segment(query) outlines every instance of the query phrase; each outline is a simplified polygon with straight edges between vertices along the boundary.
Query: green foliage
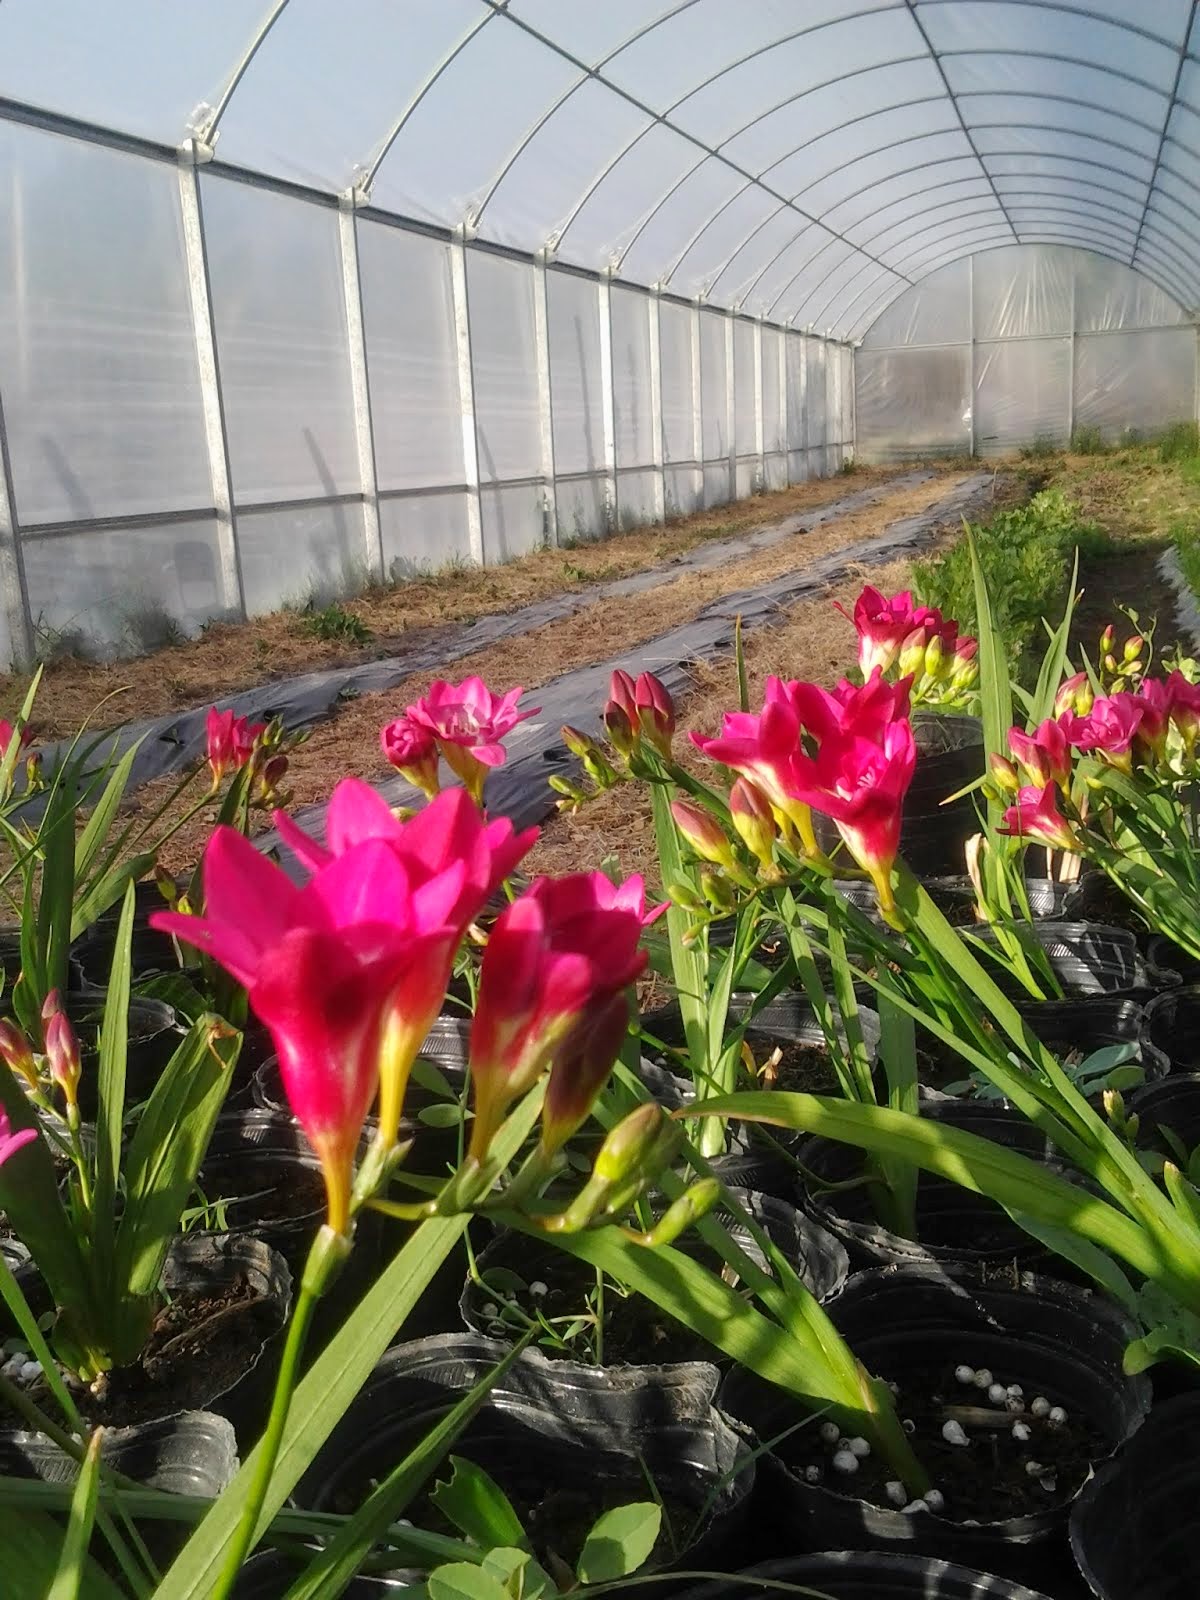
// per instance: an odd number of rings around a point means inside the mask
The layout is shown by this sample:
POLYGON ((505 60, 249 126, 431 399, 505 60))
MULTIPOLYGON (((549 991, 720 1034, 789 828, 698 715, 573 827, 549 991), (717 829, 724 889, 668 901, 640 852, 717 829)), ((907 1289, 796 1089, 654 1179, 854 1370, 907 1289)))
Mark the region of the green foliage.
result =
POLYGON ((1059 447, 1054 440, 1045 436, 1039 436, 1028 445, 1021 448, 1019 453, 1022 460, 1043 460, 1052 458, 1060 453, 1059 447))
MULTIPOLYGON (((987 523, 971 528, 980 567, 989 596, 995 624, 1010 654, 1022 669, 1046 609, 1058 609, 1067 599, 1073 550, 1078 549, 1085 558, 1108 549, 1108 537, 1093 524, 1081 520, 1078 507, 1058 488, 1042 490, 1025 505, 1000 512, 987 523)), ((964 540, 942 555, 918 562, 914 569, 915 584, 921 603, 938 606, 945 616, 956 619, 965 633, 977 634, 979 626, 970 548, 964 540)))
POLYGON ((1081 425, 1075 429, 1071 441, 1071 449, 1074 454, 1095 456, 1108 454, 1110 449, 1100 429, 1092 425, 1081 425))
POLYGON ((1200 455, 1200 426, 1194 421, 1180 421, 1167 429, 1159 439, 1159 458, 1163 463, 1177 462, 1200 455))
POLYGON ((301 625, 308 632, 325 642, 336 642, 364 646, 373 638, 372 632, 357 615, 348 611, 337 601, 333 601, 318 609, 311 601, 301 616, 301 625))

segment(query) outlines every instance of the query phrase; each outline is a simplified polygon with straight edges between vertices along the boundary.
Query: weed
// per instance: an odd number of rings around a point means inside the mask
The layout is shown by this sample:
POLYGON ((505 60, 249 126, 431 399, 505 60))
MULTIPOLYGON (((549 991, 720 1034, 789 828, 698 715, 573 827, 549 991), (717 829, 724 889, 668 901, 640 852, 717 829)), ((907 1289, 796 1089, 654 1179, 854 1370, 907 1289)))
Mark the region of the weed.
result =
POLYGON ((1072 452, 1079 455, 1094 456, 1108 454, 1110 449, 1098 427, 1091 425, 1081 425, 1075 429, 1071 441, 1072 452))
POLYGON ((1160 437, 1158 446, 1160 460, 1165 463, 1180 461, 1200 455, 1200 426, 1194 421, 1181 421, 1168 428, 1160 437))
POLYGON ((371 640, 372 633, 358 616, 348 611, 334 600, 318 610, 309 605, 299 619, 304 629, 323 641, 338 642, 363 646, 371 640))
POLYGON ((839 471, 842 476, 850 476, 855 474, 858 470, 859 465, 854 456, 851 454, 843 459, 839 471))
MULTIPOLYGON (((1051 598, 1065 595, 1074 550, 1079 549, 1081 560, 1108 552, 1112 541, 1097 525, 1080 520, 1079 508, 1058 488, 1040 491, 1026 505, 1003 511, 986 523, 973 529, 995 618, 1014 655, 1020 657, 1032 640, 1051 598)), ((977 626, 970 552, 963 540, 945 554, 916 563, 913 572, 921 602, 940 607, 944 614, 957 620, 965 633, 975 633, 977 626)))
POLYGON ((1021 448, 1019 453, 1022 460, 1043 460, 1057 456, 1060 452, 1059 446, 1053 439, 1046 436, 1038 436, 1028 445, 1021 448))

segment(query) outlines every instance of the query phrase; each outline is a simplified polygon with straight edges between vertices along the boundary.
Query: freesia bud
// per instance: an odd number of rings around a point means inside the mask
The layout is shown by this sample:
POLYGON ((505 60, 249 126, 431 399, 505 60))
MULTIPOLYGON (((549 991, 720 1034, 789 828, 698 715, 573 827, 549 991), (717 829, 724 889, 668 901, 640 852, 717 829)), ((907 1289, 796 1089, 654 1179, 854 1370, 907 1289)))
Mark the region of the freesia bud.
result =
POLYGON ((928 631, 923 627, 917 627, 910 632, 904 640, 900 648, 898 660, 898 671, 902 677, 917 677, 925 671, 926 648, 929 642, 928 631))
POLYGON ((554 1059, 542 1111, 541 1144, 544 1154, 549 1157, 563 1145, 587 1118, 598 1095, 606 1082, 626 1036, 630 1012, 625 991, 614 995, 583 1019, 577 1031, 554 1059))
POLYGON ((638 1174, 646 1165, 647 1159, 659 1144, 665 1129, 670 1126, 661 1107, 656 1102, 646 1102, 628 1114, 609 1132, 593 1164, 593 1174, 600 1181, 614 1187, 622 1185, 638 1174))
POLYGON ((989 763, 991 774, 1000 791, 1015 796, 1021 788, 1021 783, 1014 765, 1011 761, 997 753, 992 753, 989 763))
POLYGON ((1078 672, 1064 682, 1056 695, 1054 706, 1055 716, 1060 718, 1064 712, 1072 712, 1084 718, 1091 712, 1094 701, 1094 696, 1086 672, 1078 672))
POLYGON ((11 1070, 25 1079, 30 1088, 36 1090, 39 1085, 38 1073, 31 1045, 23 1030, 14 1022, 4 1019, 0 1024, 0 1057, 11 1070))
POLYGON ((663 684, 654 674, 643 672, 638 678, 635 689, 638 723, 641 733, 663 757, 669 758, 676 721, 674 704, 671 696, 663 684))
POLYGON ((1114 655, 1108 652, 1102 659, 1102 664, 1105 671, 1111 674, 1117 672, 1117 663, 1114 655))
POLYGON ((759 788, 747 779, 738 777, 731 788, 729 802, 732 823, 742 841, 764 870, 772 867, 774 848, 779 832, 774 813, 766 797, 759 788))
POLYGON ((736 865, 731 843, 713 816, 695 802, 685 799, 677 799, 671 802, 670 808, 676 827, 698 857, 705 861, 729 868, 736 865))
POLYGON ((704 869, 700 876, 701 889, 707 904, 717 911, 729 911, 735 908, 737 900, 734 888, 721 874, 704 869))
POLYGON ((610 700, 606 705, 603 715, 604 725, 610 741, 617 753, 626 759, 633 755, 639 745, 639 736, 636 724, 630 718, 624 707, 610 700))
POLYGON ((620 707, 631 725, 636 726, 638 719, 638 708, 635 682, 631 675, 622 669, 615 669, 610 676, 609 696, 608 705, 620 707))
POLYGON ((1135 634, 1126 641, 1123 651, 1123 659, 1125 663, 1131 663, 1137 661, 1142 652, 1145 640, 1142 636, 1135 634))
POLYGON ((942 673, 945 654, 944 646, 940 635, 935 634, 929 641, 924 652, 923 667, 925 674, 932 679, 937 679, 942 673))
POLYGON ((223 712, 212 706, 206 718, 206 757, 212 776, 212 788, 215 793, 227 771, 239 770, 249 762, 261 737, 266 731, 267 724, 250 722, 247 716, 237 717, 231 707, 223 712))
POLYGON ((174 877, 162 865, 156 865, 154 871, 154 880, 159 893, 165 903, 169 906, 174 906, 179 897, 179 887, 174 877))
POLYGON ((429 728, 405 715, 382 727, 380 736, 384 758, 400 773, 403 778, 431 799, 439 792, 439 758, 437 742, 429 728))
POLYGON ((706 909, 705 903, 688 884, 674 882, 666 886, 666 892, 670 901, 683 909, 691 911, 702 911, 706 909))
POLYGON ((1115 641, 1115 627, 1110 623, 1103 631, 1100 638, 1099 652, 1102 656, 1111 652, 1115 641))
POLYGON ((81 1056, 77 1036, 66 1015, 60 1010, 56 1010, 47 1021, 45 1029, 45 1051, 51 1076, 63 1092, 69 1114, 76 1113, 78 1086, 81 1074, 81 1056))
POLYGON ((1123 1095, 1116 1089, 1105 1089, 1102 1094, 1102 1101, 1106 1117, 1116 1128, 1122 1128, 1125 1123, 1125 1109, 1123 1095))
POLYGON ((721 1198, 721 1184, 716 1178, 703 1178, 692 1185, 672 1203, 648 1234, 638 1241, 651 1248, 672 1244, 690 1227, 713 1209, 721 1198))

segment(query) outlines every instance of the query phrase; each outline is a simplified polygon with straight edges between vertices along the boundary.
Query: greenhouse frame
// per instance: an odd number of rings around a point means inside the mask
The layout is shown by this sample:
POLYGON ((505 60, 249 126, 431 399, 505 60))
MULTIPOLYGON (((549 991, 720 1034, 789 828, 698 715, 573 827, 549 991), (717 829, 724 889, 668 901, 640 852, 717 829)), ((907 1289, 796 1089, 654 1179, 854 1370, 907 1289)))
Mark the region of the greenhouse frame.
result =
POLYGON ((1200 177, 1200 32, 1189 0, 1041 4, 1031 0, 403 0, 210 0, 198 7, 153 0, 3 0, 0 25, 0 657, 27 664, 48 641, 150 647, 162 633, 465 563, 494 563, 837 471, 846 460, 1002 453, 1041 439, 1064 445, 1081 426, 1122 438, 1197 415, 1200 177))

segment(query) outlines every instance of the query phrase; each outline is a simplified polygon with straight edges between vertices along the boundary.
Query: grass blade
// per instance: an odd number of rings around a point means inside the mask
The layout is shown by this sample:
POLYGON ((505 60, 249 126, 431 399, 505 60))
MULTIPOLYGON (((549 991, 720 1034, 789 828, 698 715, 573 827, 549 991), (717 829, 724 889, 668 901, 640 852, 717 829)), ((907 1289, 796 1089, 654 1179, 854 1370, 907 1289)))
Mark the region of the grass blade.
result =
POLYGON ((56 1572, 45 1600, 84 1600, 90 1587, 87 1583, 88 1550, 95 1518, 99 1479, 100 1450, 103 1440, 103 1430, 97 1429, 90 1438, 72 1498, 67 1527, 56 1572))

